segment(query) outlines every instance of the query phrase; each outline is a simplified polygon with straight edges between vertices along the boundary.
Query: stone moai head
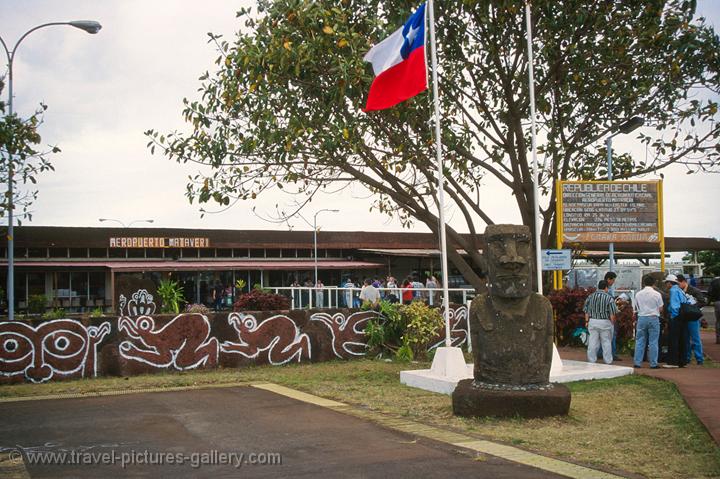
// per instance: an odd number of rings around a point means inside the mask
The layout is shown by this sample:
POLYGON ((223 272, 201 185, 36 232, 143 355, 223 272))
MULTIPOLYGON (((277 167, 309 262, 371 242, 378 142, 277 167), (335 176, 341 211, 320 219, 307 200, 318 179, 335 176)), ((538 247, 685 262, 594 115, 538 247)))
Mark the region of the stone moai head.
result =
POLYGON ((532 292, 532 245, 529 227, 521 225, 488 225, 485 231, 485 248, 484 253, 488 268, 488 286, 490 295, 506 298, 520 298, 529 296, 532 292))

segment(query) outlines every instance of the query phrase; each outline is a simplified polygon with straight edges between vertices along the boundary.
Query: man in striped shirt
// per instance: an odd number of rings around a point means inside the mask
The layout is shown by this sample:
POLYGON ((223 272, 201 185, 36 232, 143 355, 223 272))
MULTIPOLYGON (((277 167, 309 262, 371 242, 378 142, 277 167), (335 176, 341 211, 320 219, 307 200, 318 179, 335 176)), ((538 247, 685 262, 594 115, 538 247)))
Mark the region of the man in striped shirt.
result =
POLYGON ((585 324, 589 333, 589 337, 587 354, 589 362, 594 363, 597 361, 598 346, 602 345, 603 360, 607 364, 611 364, 613 360, 612 345, 612 339, 615 319, 618 309, 613 298, 608 292, 608 282, 604 280, 599 281, 597 290, 590 295, 586 300, 583 309, 585 316, 585 324))

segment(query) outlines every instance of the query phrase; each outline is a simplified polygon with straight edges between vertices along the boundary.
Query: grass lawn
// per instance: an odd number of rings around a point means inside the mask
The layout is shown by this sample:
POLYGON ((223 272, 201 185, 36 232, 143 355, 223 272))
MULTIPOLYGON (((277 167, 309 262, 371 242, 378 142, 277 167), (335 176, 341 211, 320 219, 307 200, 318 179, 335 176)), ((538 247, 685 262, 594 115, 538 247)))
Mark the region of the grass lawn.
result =
MULTIPOLYGON (((34 385, 24 384, 0 387, 0 397, 64 394, 227 383, 269 381, 321 396, 422 422, 456 429, 484 438, 493 439, 534 451, 581 463, 602 465, 655 478, 705 478, 720 476, 720 451, 698 420, 688 408, 672 383, 634 375, 616 379, 570 383, 572 402, 569 417, 546 419, 467 419, 453 417, 450 397, 407 387, 399 384, 399 372, 409 364, 367 360, 356 360, 278 367, 264 367, 172 373, 124 378, 101 378, 34 385)), ((412 364, 412 369, 426 368, 428 364, 412 364)))

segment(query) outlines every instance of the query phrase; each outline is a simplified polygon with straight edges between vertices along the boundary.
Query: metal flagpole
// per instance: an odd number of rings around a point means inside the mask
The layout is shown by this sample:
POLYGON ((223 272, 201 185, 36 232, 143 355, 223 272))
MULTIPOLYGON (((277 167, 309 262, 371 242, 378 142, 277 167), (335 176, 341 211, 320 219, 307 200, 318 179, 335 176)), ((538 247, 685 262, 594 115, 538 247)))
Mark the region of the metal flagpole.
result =
POLYGON ((435 123, 436 156, 437 160, 438 176, 438 197, 441 261, 441 265, 443 273, 443 299, 444 317, 446 337, 445 342, 446 347, 451 347, 449 316, 449 273, 447 257, 446 227, 444 211, 444 175, 443 170, 441 132, 440 119, 440 109, 438 88, 437 67, 436 38, 434 22, 434 4, 433 0, 428 0, 429 14, 429 20, 431 43, 431 61, 435 123))
POLYGON ((530 0, 525 3, 526 17, 528 56, 529 87, 531 122, 532 150, 533 166, 532 170, 533 178, 533 196, 535 240, 536 267, 537 281, 537 290, 539 294, 543 294, 542 274, 541 251, 539 195, 537 151, 536 138, 535 102, 534 91, 534 76, 531 23, 531 17, 530 0))

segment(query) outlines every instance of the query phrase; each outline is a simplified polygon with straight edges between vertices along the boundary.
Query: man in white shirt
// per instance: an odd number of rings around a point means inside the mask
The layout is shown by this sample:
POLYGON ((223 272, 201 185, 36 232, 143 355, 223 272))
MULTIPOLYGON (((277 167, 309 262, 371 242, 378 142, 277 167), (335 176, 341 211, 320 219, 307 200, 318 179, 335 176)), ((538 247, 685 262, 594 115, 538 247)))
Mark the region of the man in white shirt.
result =
POLYGON ((659 319, 663 306, 663 301, 662 296, 658 291, 653 288, 656 279, 649 275, 644 278, 643 283, 644 288, 635 295, 637 311, 637 319, 636 342, 634 354, 634 368, 640 368, 645 354, 646 344, 648 351, 648 360, 652 369, 658 369, 658 364, 660 324, 659 319))
POLYGON ((365 279, 363 287, 360 293, 360 299, 362 303, 368 302, 374 307, 379 303, 380 299, 380 294, 378 289, 371 284, 372 283, 370 279, 365 279))

